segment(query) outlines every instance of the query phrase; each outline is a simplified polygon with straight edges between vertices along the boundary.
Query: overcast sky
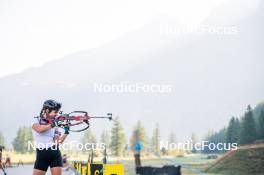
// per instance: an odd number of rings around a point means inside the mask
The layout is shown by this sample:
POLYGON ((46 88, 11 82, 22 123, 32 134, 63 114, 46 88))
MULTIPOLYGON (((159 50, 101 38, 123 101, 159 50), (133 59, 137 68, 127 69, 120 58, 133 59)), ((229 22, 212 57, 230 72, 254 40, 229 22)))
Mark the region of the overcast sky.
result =
POLYGON ((251 8, 255 8, 259 0, 198 0, 135 0, 131 1, 123 0, 98 0, 94 1, 80 0, 47 0, 43 1, 33 0, 0 0, 0 56, 1 60, 0 69, 0 77, 19 72, 29 67, 38 66, 48 61, 60 58, 65 55, 79 51, 98 47, 109 41, 119 37, 130 31, 140 28, 145 22, 153 18, 157 15, 164 14, 174 18, 177 22, 192 24, 200 24, 217 6, 227 3, 234 2, 245 8, 239 14, 243 14, 251 8))

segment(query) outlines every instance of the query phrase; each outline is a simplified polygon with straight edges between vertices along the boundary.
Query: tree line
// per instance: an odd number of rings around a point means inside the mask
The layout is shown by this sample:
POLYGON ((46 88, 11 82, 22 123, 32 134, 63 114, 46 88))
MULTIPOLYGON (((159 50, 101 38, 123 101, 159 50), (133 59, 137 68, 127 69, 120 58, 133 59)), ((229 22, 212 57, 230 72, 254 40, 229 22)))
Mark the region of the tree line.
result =
MULTIPOLYGON (((132 134, 129 140, 125 134, 124 129, 122 125, 119 116, 113 120, 113 124, 112 128, 110 132, 105 130, 101 134, 98 140, 97 136, 93 133, 91 129, 86 130, 80 140, 83 143, 97 143, 99 140, 101 143, 105 143, 106 147, 110 150, 111 154, 115 156, 125 156, 129 154, 129 152, 133 151, 137 143, 140 143, 142 146, 142 152, 152 152, 156 154, 160 152, 159 148, 160 136, 160 129, 158 123, 153 131, 153 136, 150 138, 147 136, 146 131, 142 123, 139 120, 133 129, 132 134)), ((28 150, 28 143, 29 141, 33 143, 33 139, 32 128, 23 126, 18 129, 15 137, 12 142, 13 149, 19 153, 24 153, 31 152, 34 150, 28 150)), ((4 136, 0 131, 0 145, 6 145, 4 136)), ((172 134, 171 137, 172 141, 174 138, 174 134, 172 134)))
MULTIPOLYGON (((100 141, 101 143, 105 143, 106 147, 110 149, 111 154, 115 156, 126 156, 130 153, 134 151, 137 143, 140 143, 142 148, 141 152, 151 152, 155 154, 157 154, 161 151, 159 150, 160 136, 160 129, 158 123, 156 126, 153 131, 153 136, 150 138, 148 137, 145 129, 141 122, 139 120, 137 123, 134 127, 130 139, 128 140, 126 135, 125 134, 123 127, 120 121, 120 117, 119 119, 118 117, 113 120, 113 126, 110 132, 106 131, 103 131, 100 137, 100 141)), ((97 141, 95 136, 92 132, 91 130, 86 130, 81 140, 83 144, 84 143, 96 143, 97 141)))
MULTIPOLYGON (((151 137, 148 136, 144 127, 140 120, 137 122, 133 129, 130 137, 128 139, 125 133, 119 117, 118 117, 113 120, 113 125, 111 131, 103 131, 99 138, 93 133, 91 129, 86 130, 81 138, 81 143, 97 143, 97 140, 106 145, 108 150, 110 150, 111 154, 115 156, 126 156, 131 152, 135 151, 137 145, 139 142, 142 148, 141 152, 145 154, 153 154, 155 155, 166 154, 166 150, 160 149, 161 134, 158 123, 153 130, 151 137)), ((216 132, 210 131, 208 133, 203 140, 209 141, 211 143, 237 143, 240 145, 248 144, 263 140, 264 142, 264 107, 256 116, 256 114, 249 104, 246 110, 242 117, 232 117, 229 122, 227 127, 225 127, 216 132)), ((31 127, 20 127, 17 132, 17 137, 13 140, 12 144, 15 151, 23 153, 27 152, 27 145, 28 141, 33 141, 32 132, 31 127)), ((176 143, 176 136, 174 132, 171 132, 167 140, 170 143, 176 143)), ((5 145, 5 140, 3 135, 0 131, 0 145, 5 145)), ((193 133, 191 138, 195 143, 197 140, 196 135, 193 133)), ((208 150, 204 150, 203 153, 211 153, 213 152, 208 150)), ((192 152, 194 153, 197 151, 193 150, 192 152)), ((214 152, 220 152, 215 150, 214 152)))
POLYGON ((17 134, 12 143, 14 150, 20 153, 32 152, 33 150, 31 149, 30 151, 28 148, 28 142, 32 142, 33 144, 33 138, 32 131, 31 127, 27 127, 23 126, 18 129, 17 134))
MULTIPOLYGON (((258 142, 264 142, 264 108, 261 109, 259 113, 255 112, 249 104, 247 108, 247 109, 242 117, 232 117, 229 122, 227 127, 222 128, 222 129, 217 132, 209 132, 205 139, 211 143, 236 143, 239 145, 243 145, 250 144, 258 142)), ((205 152, 210 152, 209 150, 205 150, 205 152)), ((212 152, 220 152, 216 150, 212 152)))

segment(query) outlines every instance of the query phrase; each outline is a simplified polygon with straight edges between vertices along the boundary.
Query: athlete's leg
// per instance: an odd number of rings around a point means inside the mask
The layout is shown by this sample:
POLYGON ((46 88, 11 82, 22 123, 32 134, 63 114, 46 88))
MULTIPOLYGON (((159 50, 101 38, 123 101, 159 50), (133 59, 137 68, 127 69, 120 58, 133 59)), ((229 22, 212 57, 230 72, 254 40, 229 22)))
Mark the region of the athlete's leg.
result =
POLYGON ((33 169, 33 175, 45 175, 46 173, 46 171, 39 170, 37 169, 33 169))
POLYGON ((59 149, 56 149, 51 152, 51 156, 53 159, 51 163, 50 164, 51 174, 54 175, 61 175, 62 173, 62 166, 63 166, 62 162, 62 158, 61 153, 59 149))
POLYGON ((38 149, 37 154, 35 164, 34 163, 33 175, 45 175, 47 170, 49 166, 49 162, 48 158, 49 154, 46 153, 48 152, 43 151, 39 151, 38 149))
POLYGON ((54 175, 61 175, 62 173, 62 167, 54 167, 52 168, 51 169, 51 174, 54 175))

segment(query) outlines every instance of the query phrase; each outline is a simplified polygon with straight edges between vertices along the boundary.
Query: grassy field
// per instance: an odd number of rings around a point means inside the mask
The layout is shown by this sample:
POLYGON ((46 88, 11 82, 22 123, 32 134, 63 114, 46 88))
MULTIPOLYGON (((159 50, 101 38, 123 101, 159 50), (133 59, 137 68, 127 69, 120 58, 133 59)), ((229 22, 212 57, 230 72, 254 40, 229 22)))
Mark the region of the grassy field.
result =
MULTIPOLYGON (((203 172, 207 165, 209 164, 213 161, 211 160, 206 159, 206 157, 207 156, 195 154, 197 155, 191 155, 183 157, 167 157, 151 159, 146 159, 142 160, 142 165, 145 166, 156 166, 161 167, 161 166, 170 164, 171 165, 181 165, 182 167, 182 174, 185 175, 216 175, 214 174, 205 173, 203 172)), ((125 167, 125 174, 128 175, 135 175, 135 171, 134 160, 123 160, 122 163, 124 163, 125 167)), ((219 174, 217 175, 222 175, 220 174, 219 174)))
MULTIPOLYGON (((182 157, 177 157, 147 158, 143 158, 142 161, 142 165, 145 166, 156 166, 160 167, 164 165, 181 165, 182 167, 182 174, 185 175, 215 175, 213 174, 208 174, 203 172, 207 167, 208 165, 212 163, 212 160, 206 159, 206 155, 194 154, 190 155, 189 155, 182 157)), ((24 164, 30 164, 34 163, 35 159, 35 155, 34 153, 30 154, 18 154, 14 152, 9 151, 4 153, 4 157, 9 156, 10 156, 13 164, 17 164, 20 160, 22 160, 24 164)), ((126 159, 120 158, 121 159, 113 158, 108 159, 113 163, 123 163, 125 166, 125 174, 128 175, 135 175, 135 170, 134 159, 131 157, 126 159)), ((86 154, 76 153, 71 153, 73 154, 68 154, 70 158, 69 160, 72 161, 78 160, 79 161, 87 161, 87 156, 86 154)), ((103 159, 101 157, 99 158, 95 158, 95 161, 99 161, 103 159)))
MULTIPOLYGON (((183 175, 254 175, 264 175, 264 169, 263 167, 264 163, 264 146, 247 146, 245 147, 241 147, 238 151, 230 152, 231 154, 227 153, 217 161, 214 159, 207 159, 207 155, 199 154, 187 154, 180 156, 171 156, 156 158, 158 157, 142 157, 142 166, 155 166, 160 167, 164 165, 181 165, 183 175)), ((14 165, 18 163, 21 159, 24 164, 33 164, 35 160, 35 153, 27 154, 20 154, 10 151, 5 151, 3 154, 3 163, 7 156, 11 157, 11 160, 14 165)), ((129 158, 109 158, 110 163, 123 163, 125 166, 125 175, 135 175, 135 169, 134 160, 131 154, 129 158)), ((76 152, 78 153, 68 153, 69 159, 71 161, 87 161, 88 155, 84 153, 76 152)), ((102 157, 97 157, 94 161, 100 162, 102 159, 102 157)))
POLYGON ((22 160, 24 164, 32 164, 35 160, 35 154, 33 153, 29 153, 21 154, 11 151, 4 151, 3 156, 4 162, 6 158, 6 157, 10 157, 11 158, 11 162, 14 164, 16 164, 21 160, 22 160))
POLYGON ((207 171, 207 172, 216 173, 221 173, 231 175, 263 175, 264 173, 264 148, 251 148, 249 149, 245 149, 237 150, 233 155, 226 158, 214 165, 210 167, 207 171))

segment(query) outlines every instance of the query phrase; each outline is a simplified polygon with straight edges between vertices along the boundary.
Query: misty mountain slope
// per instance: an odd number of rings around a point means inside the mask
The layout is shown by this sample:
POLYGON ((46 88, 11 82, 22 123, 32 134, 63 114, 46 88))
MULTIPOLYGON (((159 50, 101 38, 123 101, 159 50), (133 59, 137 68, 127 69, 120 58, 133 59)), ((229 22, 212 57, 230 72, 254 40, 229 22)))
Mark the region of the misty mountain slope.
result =
POLYGON ((262 58, 263 52, 258 41, 263 41, 262 35, 263 27, 261 21, 263 18, 263 11, 258 11, 254 15, 234 24, 238 26, 239 30, 239 34, 235 36, 203 36, 183 48, 173 47, 174 43, 168 46, 159 54, 154 56, 150 65, 138 67, 134 72, 144 72, 136 80, 133 72, 129 75, 125 75, 120 80, 130 77, 135 81, 152 82, 163 82, 173 84, 174 89, 174 93, 167 95, 162 95, 145 98, 141 96, 134 96, 141 105, 141 111, 146 111, 145 114, 139 115, 138 119, 146 118, 146 121, 154 123, 158 121, 158 117, 162 117, 162 124, 163 128, 169 126, 179 133, 189 133, 193 131, 199 131, 204 132, 209 128, 218 128, 222 125, 226 124, 232 115, 238 116, 243 114, 247 104, 254 104, 264 98, 262 91, 264 84, 260 80, 264 78, 263 70, 264 62, 262 58), (148 102, 153 100, 153 104, 148 102), (154 113, 157 117, 152 117, 154 113), (158 109, 162 106, 162 109, 158 109))
MULTIPOLYGON (((191 132, 204 133, 209 129, 222 128, 232 115, 240 115, 249 103, 254 104, 264 98, 262 90, 264 86, 263 81, 263 51, 260 45, 263 41, 262 28, 263 11, 259 11, 253 15, 235 23, 239 28, 239 34, 234 36, 210 35, 175 37, 160 35, 159 24, 164 17, 147 24, 141 29, 130 33, 123 37, 99 48, 72 54, 61 59, 50 62, 40 67, 27 70, 22 73, 0 79, 1 114, 0 121, 0 127, 4 134, 14 138, 17 126, 30 124, 31 116, 38 114, 43 100, 49 98, 53 98, 63 102, 63 110, 67 112, 78 109, 86 109, 93 113, 105 113, 110 111, 119 116, 125 125, 125 129, 128 133, 138 119, 142 120, 149 133, 158 121, 165 136, 173 129, 179 138, 190 136, 191 132), (95 93, 93 89, 94 82, 101 83, 117 84, 125 81, 130 83, 159 84, 165 84, 172 85, 172 93, 166 93, 162 94, 154 93, 95 93)), ((105 127, 110 128, 107 122, 95 122, 93 129, 99 132, 105 127)))

